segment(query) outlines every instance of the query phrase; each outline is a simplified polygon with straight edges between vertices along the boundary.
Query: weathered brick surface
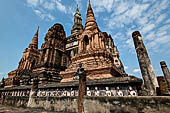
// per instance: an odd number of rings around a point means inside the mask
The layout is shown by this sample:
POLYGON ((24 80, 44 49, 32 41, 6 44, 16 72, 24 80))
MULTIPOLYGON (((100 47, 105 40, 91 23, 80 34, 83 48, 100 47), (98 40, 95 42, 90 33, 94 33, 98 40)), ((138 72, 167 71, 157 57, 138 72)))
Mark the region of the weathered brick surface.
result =
POLYGON ((147 95, 156 95, 156 88, 159 87, 157 79, 152 65, 146 49, 142 39, 142 37, 139 31, 136 31, 132 33, 132 35, 136 51, 138 59, 139 65, 140 65, 140 69, 142 74, 142 76, 144 80, 145 87, 148 91, 149 94, 147 95))
POLYGON ((163 62, 160 62, 161 67, 166 81, 168 85, 168 88, 170 88, 170 73, 165 61, 161 61, 163 62))
POLYGON ((36 109, 33 108, 29 109, 31 108, 26 108, 16 107, 1 105, 0 103, 0 113, 58 113, 56 112, 46 111, 42 109, 38 109, 34 108, 36 109))
POLYGON ((84 101, 84 113, 169 113, 170 107, 170 97, 160 97, 156 96, 158 97, 90 97, 86 97, 84 101))
MULTIPOLYGON (((169 113, 170 109, 170 97, 168 96, 139 96, 137 97, 84 97, 84 104, 83 102, 84 113, 169 113)), ((34 108, 43 108, 44 110, 51 111, 55 111, 61 113, 77 113, 77 97, 47 97, 39 98, 35 97, 34 100, 34 102, 31 107, 34 108)), ((25 107, 27 103, 28 99, 29 98, 10 97, 6 97, 4 103, 6 105, 8 105, 20 107, 25 107)))

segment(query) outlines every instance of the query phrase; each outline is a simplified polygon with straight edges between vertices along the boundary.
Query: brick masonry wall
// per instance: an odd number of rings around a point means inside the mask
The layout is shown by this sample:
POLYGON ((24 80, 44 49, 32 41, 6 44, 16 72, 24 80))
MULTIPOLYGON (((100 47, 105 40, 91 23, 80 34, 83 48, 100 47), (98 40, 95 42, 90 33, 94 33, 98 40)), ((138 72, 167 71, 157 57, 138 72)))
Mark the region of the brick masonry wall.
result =
POLYGON ((147 96, 139 96, 137 97, 103 97, 86 97, 84 101, 84 112, 87 113, 169 113, 170 111, 170 97, 166 97, 154 96, 155 97, 147 96))
POLYGON ((5 97, 1 98, 1 100, 0 100, 2 104, 7 105, 13 106, 16 107, 26 107, 29 99, 29 97, 17 97, 7 96, 3 96, 5 97))
MULTIPOLYGON (((136 97, 84 97, 84 104, 83 108, 84 113, 169 113, 170 109, 170 97, 166 96, 138 96, 136 97)), ((33 102, 31 107, 34 108, 42 108, 48 111, 56 111, 62 113, 76 113, 77 111, 77 97, 34 97, 34 102, 33 102)), ((8 105, 10 105, 18 107, 26 107, 28 101, 28 97, 14 97, 6 96, 4 100, 3 104, 8 105)))

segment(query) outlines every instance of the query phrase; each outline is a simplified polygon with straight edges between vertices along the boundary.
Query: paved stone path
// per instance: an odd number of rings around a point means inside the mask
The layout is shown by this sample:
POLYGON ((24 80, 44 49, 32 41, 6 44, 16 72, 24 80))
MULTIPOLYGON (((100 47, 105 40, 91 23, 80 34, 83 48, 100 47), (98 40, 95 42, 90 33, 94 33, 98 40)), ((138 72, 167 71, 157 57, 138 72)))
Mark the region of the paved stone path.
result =
POLYGON ((49 112, 39 109, 23 108, 19 108, 10 106, 5 106, 0 104, 0 113, 57 113, 55 112, 49 112))

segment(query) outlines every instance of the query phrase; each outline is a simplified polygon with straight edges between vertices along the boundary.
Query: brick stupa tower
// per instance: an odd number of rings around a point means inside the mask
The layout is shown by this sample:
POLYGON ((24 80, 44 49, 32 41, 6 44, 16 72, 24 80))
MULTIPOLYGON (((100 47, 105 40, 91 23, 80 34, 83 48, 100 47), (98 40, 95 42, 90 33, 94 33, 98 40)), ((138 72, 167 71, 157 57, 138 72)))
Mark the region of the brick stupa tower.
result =
POLYGON ((31 75, 33 67, 35 67, 36 63, 38 62, 39 54, 40 54, 38 48, 38 37, 39 27, 38 27, 36 32, 31 42, 28 47, 24 50, 23 55, 16 70, 14 70, 8 73, 8 77, 9 78, 5 79, 6 87, 9 87, 17 85, 25 85, 30 83, 31 75))
POLYGON ((68 58, 66 54, 65 53, 65 46, 66 40, 65 33, 64 29, 62 25, 57 23, 58 24, 54 24, 48 31, 48 32, 45 37, 45 42, 42 44, 40 52, 40 56, 38 60, 38 62, 36 66, 33 70, 33 76, 39 78, 39 82, 42 83, 54 82, 58 82, 62 79, 59 74, 60 71, 64 69, 67 62, 67 58, 68 58))
POLYGON ((113 55, 109 52, 106 50, 106 46, 105 41, 106 43, 106 38, 104 34, 99 30, 91 5, 90 1, 89 1, 86 18, 86 21, 84 31, 79 35, 78 40, 78 53, 74 56, 72 57, 71 62, 71 63, 68 68, 64 71, 60 72, 61 76, 63 77, 62 82, 65 82, 72 81, 76 73, 78 66, 79 63, 81 62, 83 65, 83 67, 86 71, 87 75, 87 79, 100 79, 105 78, 118 77, 122 76, 122 71, 115 66, 114 63, 113 55))

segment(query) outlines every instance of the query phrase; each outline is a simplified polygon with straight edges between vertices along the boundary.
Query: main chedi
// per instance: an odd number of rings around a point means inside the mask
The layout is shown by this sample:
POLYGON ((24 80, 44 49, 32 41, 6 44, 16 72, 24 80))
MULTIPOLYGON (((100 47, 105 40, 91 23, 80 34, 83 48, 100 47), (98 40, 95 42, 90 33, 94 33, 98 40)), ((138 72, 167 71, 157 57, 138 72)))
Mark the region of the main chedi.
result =
POLYGON ((85 68, 87 75, 87 79, 100 79, 105 78, 118 77, 123 76, 124 71, 123 71, 115 66, 114 63, 114 58, 111 52, 107 51, 106 46, 107 33, 104 33, 100 31, 96 22, 93 11, 91 7, 90 1, 89 1, 86 18, 86 21, 84 31, 80 33, 77 40, 78 40, 78 53, 74 56, 72 57, 71 62, 71 63, 68 68, 64 71, 60 72, 61 76, 63 77, 62 82, 66 82, 71 81, 73 80, 76 73, 77 68, 79 63, 81 62, 83 64, 83 68, 85 68))

